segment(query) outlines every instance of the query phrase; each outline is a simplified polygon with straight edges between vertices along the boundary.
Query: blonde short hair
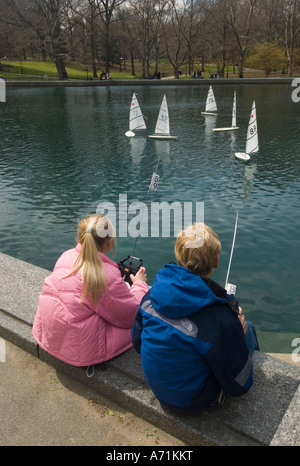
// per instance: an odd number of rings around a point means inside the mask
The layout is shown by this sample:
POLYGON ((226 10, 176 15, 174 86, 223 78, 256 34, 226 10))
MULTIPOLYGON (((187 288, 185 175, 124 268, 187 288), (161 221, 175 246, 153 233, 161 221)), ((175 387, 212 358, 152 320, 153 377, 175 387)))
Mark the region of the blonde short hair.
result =
POLYGON ((213 271, 217 258, 221 252, 221 243, 217 234, 208 226, 200 222, 194 224, 183 230, 177 235, 177 240, 175 244, 175 255, 179 265, 184 266, 198 275, 205 277, 210 275, 213 271))

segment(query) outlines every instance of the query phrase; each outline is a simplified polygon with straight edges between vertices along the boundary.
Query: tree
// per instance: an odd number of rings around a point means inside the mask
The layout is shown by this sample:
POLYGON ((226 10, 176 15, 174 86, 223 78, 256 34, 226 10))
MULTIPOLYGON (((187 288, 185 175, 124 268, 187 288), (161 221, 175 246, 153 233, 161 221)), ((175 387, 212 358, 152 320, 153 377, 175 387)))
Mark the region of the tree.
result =
POLYGON ((267 42, 271 42, 278 41, 284 36, 282 36, 284 29, 283 25, 284 23, 284 11, 283 13, 284 2, 281 0, 263 0, 259 5, 259 15, 257 15, 257 29, 258 35, 257 40, 262 43, 267 42))
POLYGON ((67 79, 67 75, 64 60, 67 54, 64 35, 65 29, 65 16, 70 6, 70 0, 24 0, 22 3, 15 0, 6 0, 11 9, 12 13, 11 17, 14 24, 33 31, 41 43, 44 50, 55 63, 57 70, 59 80, 67 79))
POLYGON ((254 8, 257 0, 231 0, 230 12, 232 28, 237 41, 239 56, 239 61, 238 65, 239 77, 243 79, 243 70, 246 56, 246 52, 249 44, 251 28, 251 23, 254 11, 254 8))
POLYGON ((228 66, 229 59, 233 60, 234 40, 233 32, 231 27, 230 8, 230 0, 223 0, 218 2, 217 6, 214 11, 213 17, 209 20, 209 26, 213 36, 213 40, 212 44, 213 50, 213 58, 216 58, 220 64, 219 69, 219 73, 224 77, 226 62, 228 66))
POLYGON ((93 74, 93 78, 97 78, 97 68, 96 35, 96 21, 100 14, 98 7, 98 3, 94 0, 86 0, 87 4, 85 8, 82 13, 86 24, 88 26, 87 29, 89 40, 90 49, 92 66, 93 74))
POLYGON ((298 0, 288 0, 285 13, 285 40, 286 52, 288 59, 288 76, 293 76, 294 54, 296 42, 299 37, 300 33, 300 24, 299 5, 298 0))
POLYGON ((184 24, 186 16, 188 10, 177 5, 176 0, 171 0, 169 9, 164 26, 164 40, 168 59, 174 70, 174 75, 175 79, 179 79, 180 73, 180 68, 184 63, 188 54, 188 50, 183 32, 184 30, 184 24))
MULTIPOLYGON (((239 76, 243 77, 244 64, 251 47, 261 44, 278 42, 279 46, 284 45, 288 66, 288 74, 292 76, 296 52, 300 45, 300 0, 294 0, 43 0, 0 0, 0 56, 9 56, 24 60, 29 57, 46 59, 48 57, 55 62, 59 79, 66 79, 65 60, 76 59, 93 68, 93 77, 97 78, 97 65, 101 58, 105 63, 105 73, 109 72, 110 63, 118 57, 120 66, 130 57, 133 76, 135 74, 134 59, 140 58, 142 65, 142 78, 148 77, 151 60, 155 60, 155 70, 157 71, 160 58, 167 58, 173 68, 175 78, 179 78, 179 69, 188 63, 190 75, 193 70, 195 57, 202 61, 202 70, 204 70, 204 62, 217 63, 220 73, 224 73, 225 66, 230 61, 238 65, 239 76)), ((271 65, 263 69, 269 72, 271 65)))
POLYGON ((126 32, 126 42, 130 57, 131 69, 131 76, 135 76, 134 53, 138 50, 137 46, 138 40, 137 28, 135 26, 135 17, 132 11, 132 9, 126 6, 120 9, 118 13, 120 19, 126 32))
POLYGON ((110 28, 111 24, 119 19, 116 13, 117 8, 121 6, 126 0, 96 0, 98 3, 98 7, 101 19, 104 27, 102 35, 103 37, 104 52, 105 68, 105 72, 109 73, 110 54, 111 50, 110 37, 110 28))
POLYGON ((281 47, 280 48, 277 41, 272 43, 268 42, 257 45, 254 52, 247 60, 247 65, 254 68, 262 69, 265 71, 265 75, 268 77, 272 71, 277 71, 282 68, 282 64, 285 58, 285 54, 281 47))
MULTIPOLYGON (((162 26, 163 18, 167 11, 168 0, 130 0, 131 14, 130 35, 135 38, 136 49, 141 60, 142 66, 142 77, 143 79, 149 76, 150 68, 150 60, 154 55, 156 62, 156 69, 160 51, 162 32, 162 26)), ((130 27, 127 20, 127 27, 130 27)))
POLYGON ((201 29, 211 14, 213 10, 213 3, 209 0, 184 0, 182 5, 181 10, 183 16, 182 31, 186 44, 188 50, 187 54, 189 69, 189 73, 191 76, 194 65, 194 50, 199 38, 201 29))

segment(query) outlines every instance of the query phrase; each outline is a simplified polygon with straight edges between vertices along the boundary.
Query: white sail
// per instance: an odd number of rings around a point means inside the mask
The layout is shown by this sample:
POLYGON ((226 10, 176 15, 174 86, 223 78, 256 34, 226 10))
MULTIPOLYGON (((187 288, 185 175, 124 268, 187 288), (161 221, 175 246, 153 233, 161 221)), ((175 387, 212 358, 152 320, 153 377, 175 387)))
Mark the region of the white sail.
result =
POLYGON ((156 134, 165 134, 169 135, 170 134, 170 130, 169 119, 167 102, 166 100, 166 96, 164 95, 161 105, 158 117, 156 124, 155 131, 156 134))
POLYGON ((247 134, 246 147, 245 152, 248 154, 257 152, 259 149, 258 136, 257 123, 256 112, 256 108, 255 101, 253 101, 252 109, 249 121, 247 134))
POLYGON ((204 114, 210 114, 215 115, 215 113, 213 113, 217 111, 217 106, 213 90, 212 86, 210 85, 207 97, 206 102, 205 112, 201 112, 204 114))
POLYGON ((134 130, 139 130, 146 129, 146 125, 144 119, 141 109, 139 105, 138 100, 135 93, 133 93, 133 94, 130 107, 129 118, 129 131, 125 133, 127 137, 134 137, 135 135, 134 130))
POLYGON ((253 101, 253 103, 249 121, 248 126, 246 144, 245 152, 243 153, 237 152, 239 153, 235 153, 235 156, 240 159, 246 161, 250 159, 250 155, 249 154, 257 152, 259 150, 258 135, 257 125, 256 108, 255 101, 253 101))
POLYGON ((154 135, 149 136, 150 138, 163 139, 175 139, 176 137, 177 136, 172 136, 170 135, 170 131, 169 116, 167 103, 166 96, 164 95, 160 108, 156 124, 154 135))
POLYGON ((215 132, 226 131, 230 131, 240 129, 237 127, 236 110, 236 91, 234 91, 233 105, 232 112, 232 125, 231 127, 215 128, 212 130, 215 132))

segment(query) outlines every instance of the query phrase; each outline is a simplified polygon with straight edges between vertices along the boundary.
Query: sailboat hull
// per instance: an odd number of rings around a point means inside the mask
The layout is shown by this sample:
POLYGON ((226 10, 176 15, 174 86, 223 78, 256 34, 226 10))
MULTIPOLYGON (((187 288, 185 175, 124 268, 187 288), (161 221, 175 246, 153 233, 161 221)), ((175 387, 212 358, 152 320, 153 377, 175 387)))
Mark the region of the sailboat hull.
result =
POLYGON ((214 128, 213 131, 216 132, 227 131, 231 131, 239 129, 239 127, 226 127, 222 128, 214 128))
POLYGON ((126 132, 125 135, 126 136, 130 138, 131 137, 135 137, 135 133, 129 130, 129 131, 126 132))
POLYGON ((158 135, 160 134, 155 134, 153 135, 149 135, 148 137, 152 139, 162 139, 160 140, 165 139, 165 140, 168 139, 177 139, 177 136, 166 135, 164 134, 158 135))
POLYGON ((206 115, 218 116, 217 115, 217 113, 209 112, 201 112, 201 114, 206 115))
POLYGON ((250 155, 249 154, 237 152, 236 154, 235 152, 235 157, 241 160, 248 161, 250 159, 250 155))

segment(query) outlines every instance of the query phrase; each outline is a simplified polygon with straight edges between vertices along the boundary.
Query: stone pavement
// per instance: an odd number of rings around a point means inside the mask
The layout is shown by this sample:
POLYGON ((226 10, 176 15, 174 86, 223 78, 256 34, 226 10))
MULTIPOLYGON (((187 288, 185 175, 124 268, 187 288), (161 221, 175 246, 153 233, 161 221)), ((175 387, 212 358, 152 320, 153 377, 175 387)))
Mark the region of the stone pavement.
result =
POLYGON ((93 390, 38 359, 27 352, 7 341, 2 340, 5 344, 6 356, 5 361, 0 361, 0 379, 1 383, 0 398, 0 411, 1 415, 0 432, 0 446, 99 446, 103 447, 114 446, 151 446, 159 448, 163 446, 184 446, 182 441, 171 436, 152 424, 138 417, 104 397, 100 393, 93 390))

